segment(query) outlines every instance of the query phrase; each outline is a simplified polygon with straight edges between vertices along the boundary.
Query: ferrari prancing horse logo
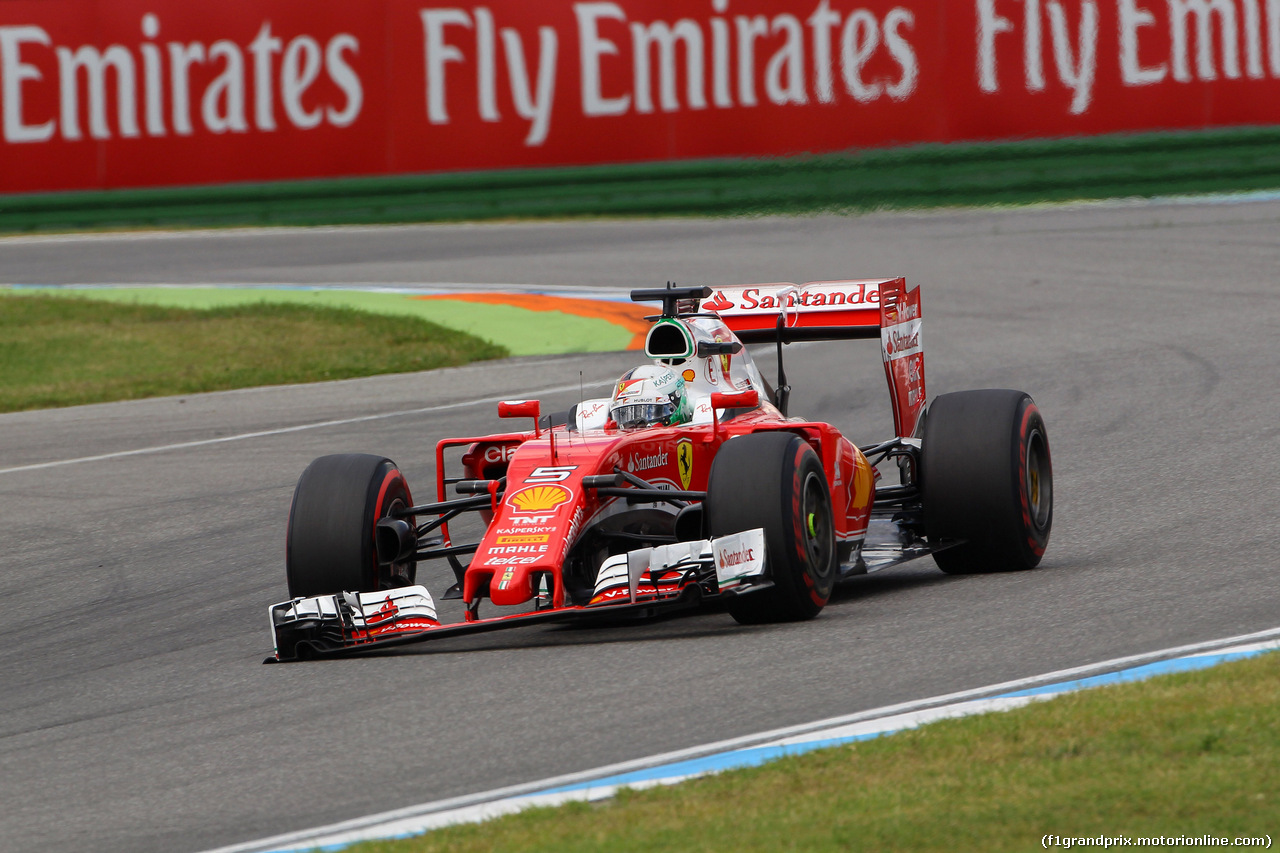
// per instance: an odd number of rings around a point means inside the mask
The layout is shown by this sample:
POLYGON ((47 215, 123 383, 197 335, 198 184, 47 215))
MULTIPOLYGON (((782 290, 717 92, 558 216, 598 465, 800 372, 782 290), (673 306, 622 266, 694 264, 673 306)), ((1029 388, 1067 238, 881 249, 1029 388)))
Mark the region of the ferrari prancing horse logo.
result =
POLYGON ((692 441, 688 439, 680 439, 677 444, 676 453, 677 466, 680 479, 683 490, 689 490, 692 478, 693 458, 692 441))

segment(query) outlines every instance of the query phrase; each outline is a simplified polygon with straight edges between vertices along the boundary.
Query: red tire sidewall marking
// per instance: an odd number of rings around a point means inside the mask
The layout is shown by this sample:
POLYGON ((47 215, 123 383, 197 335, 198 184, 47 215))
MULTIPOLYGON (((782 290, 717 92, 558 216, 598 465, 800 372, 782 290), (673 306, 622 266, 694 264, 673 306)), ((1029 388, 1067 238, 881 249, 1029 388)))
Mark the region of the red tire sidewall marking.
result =
POLYGON ((793 466, 792 511, 796 552, 805 570, 801 575, 802 581, 812 602, 819 607, 825 606, 830 594, 822 595, 810 570, 818 569, 809 565, 809 557, 806 545, 807 538, 806 521, 804 514, 803 500, 806 483, 803 466, 807 451, 811 449, 809 445, 802 441, 799 445, 792 461, 793 466))
MULTIPOLYGON (((370 531, 373 543, 373 555, 375 579, 377 575, 376 523, 383 517, 384 502, 387 492, 395 481, 403 479, 398 469, 393 467, 385 476, 379 489, 378 496, 375 502, 373 524, 370 531)), ((405 483, 405 491, 408 496, 407 482, 405 483)))
MULTIPOLYGON (((1047 543, 1038 540, 1030 511, 1030 499, 1026 477, 1029 430, 1031 421, 1039 416, 1039 412, 1034 403, 1028 402, 1024 409, 1019 427, 1018 460, 1018 490, 1023 526, 1026 536, 1026 543, 1034 556, 1042 557, 1047 543)), ((1047 440, 1045 451, 1047 457, 1047 440)))
MULTIPOLYGON (((791 512, 792 530, 793 539, 792 544, 794 555, 801 565, 807 565, 806 553, 804 545, 802 516, 803 510, 801 488, 801 461, 803 457, 804 444, 800 444, 792 460, 791 512)), ((812 588, 812 582, 806 570, 801 576, 806 586, 812 588)))

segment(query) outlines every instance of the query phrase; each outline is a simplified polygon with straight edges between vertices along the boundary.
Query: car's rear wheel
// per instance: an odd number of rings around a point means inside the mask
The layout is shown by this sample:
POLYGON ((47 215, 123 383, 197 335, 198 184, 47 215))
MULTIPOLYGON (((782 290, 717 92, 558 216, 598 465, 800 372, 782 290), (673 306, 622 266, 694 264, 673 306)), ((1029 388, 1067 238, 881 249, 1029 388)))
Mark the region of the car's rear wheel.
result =
POLYGON ((304 471, 297 484, 291 505, 286 548, 286 574, 291 597, 332 594, 343 591, 371 592, 413 583, 417 564, 411 561, 379 566, 374 534, 378 519, 413 505, 407 482, 393 461, 383 457, 365 454, 340 454, 317 458, 304 471))
POLYGON ((921 451, 920 476, 925 532, 931 544, 939 546, 962 542, 934 553, 935 561, 944 572, 959 574, 1030 569, 1040 563, 1052 526, 1053 493, 1051 460, 1044 420, 1031 397, 1020 391, 991 389, 943 394, 931 402, 925 417, 921 451))
POLYGON ((818 614, 828 601, 835 583, 837 564, 830 492, 820 461, 811 446, 798 436, 781 431, 741 436, 727 441, 719 450, 710 471, 705 509, 706 527, 712 537, 763 527, 766 546, 766 565, 774 587, 730 600, 729 614, 742 624, 810 619, 818 614))

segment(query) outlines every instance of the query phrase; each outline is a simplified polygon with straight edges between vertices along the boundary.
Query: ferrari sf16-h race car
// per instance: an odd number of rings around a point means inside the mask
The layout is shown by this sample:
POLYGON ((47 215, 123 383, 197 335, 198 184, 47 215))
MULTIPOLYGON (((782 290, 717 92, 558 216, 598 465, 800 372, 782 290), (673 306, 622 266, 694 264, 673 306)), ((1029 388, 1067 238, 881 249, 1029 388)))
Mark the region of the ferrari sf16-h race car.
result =
POLYGON ((528 430, 440 440, 435 448, 436 500, 417 505, 397 464, 379 455, 348 454, 319 457, 302 472, 293 497, 287 535, 286 570, 290 600, 269 607, 277 661, 332 655, 537 622, 650 615, 715 601, 739 623, 803 620, 818 616, 839 581, 929 554, 949 574, 1029 569, 1041 561, 1053 522, 1051 460, 1044 419, 1028 394, 1010 390, 961 391, 926 401, 920 292, 899 279, 633 290, 632 300, 663 304, 645 339, 646 366, 627 372, 608 398, 584 400, 567 412, 542 417, 538 401, 499 402, 498 417, 531 419, 528 430), (857 446, 830 424, 790 416, 782 346, 792 341, 879 339, 897 436, 857 446), (432 594, 415 580, 419 562, 447 560, 455 582, 442 596, 463 601, 464 620, 442 625, 432 594), (779 370, 776 390, 765 381, 744 344, 776 343, 779 370), (478 542, 455 543, 449 523, 473 512, 485 525, 478 542))

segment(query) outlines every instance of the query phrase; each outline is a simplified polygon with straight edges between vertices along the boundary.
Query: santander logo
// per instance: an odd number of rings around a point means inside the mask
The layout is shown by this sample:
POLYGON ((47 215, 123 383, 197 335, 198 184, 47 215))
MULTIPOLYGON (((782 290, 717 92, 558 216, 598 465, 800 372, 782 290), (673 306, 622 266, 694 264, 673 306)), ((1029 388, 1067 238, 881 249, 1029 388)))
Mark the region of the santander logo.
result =
POLYGON ((883 328, 881 336, 883 351, 887 359, 898 359, 912 355, 921 351, 921 332, 919 320, 913 320, 909 322, 883 328))
POLYGON ((717 311, 721 311, 735 307, 733 302, 727 299, 722 291, 716 291, 711 299, 702 303, 701 308, 704 310, 717 311))
POLYGON ((791 284, 774 284, 725 287, 716 291, 712 297, 701 304, 703 310, 733 315, 786 310, 819 311, 875 310, 879 308, 881 281, 869 280, 858 281, 812 282, 798 287, 791 284))
POLYGON ((919 346, 919 331, 917 330, 910 334, 901 334, 896 331, 891 333, 893 343, 891 345, 890 352, 916 348, 919 346))
POLYGON ((747 547, 736 551, 720 550, 718 554, 719 567, 724 568, 740 565, 754 560, 754 549, 747 547))

